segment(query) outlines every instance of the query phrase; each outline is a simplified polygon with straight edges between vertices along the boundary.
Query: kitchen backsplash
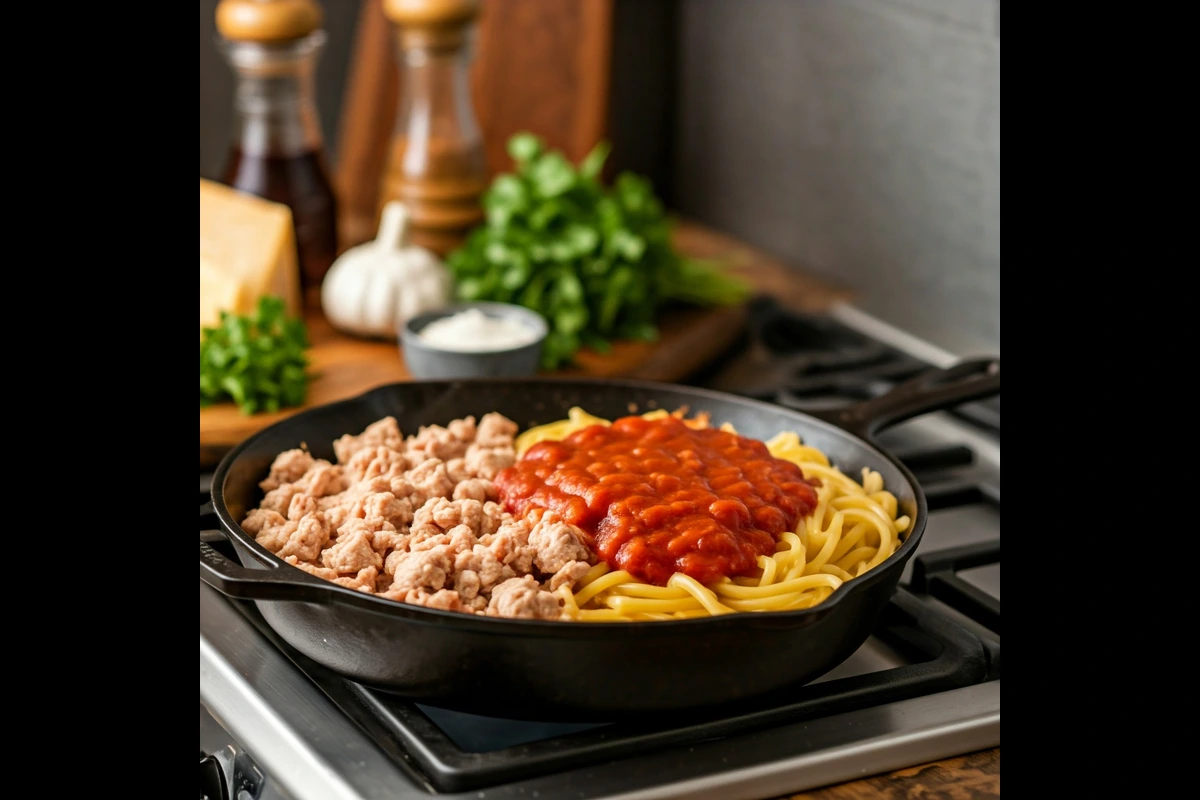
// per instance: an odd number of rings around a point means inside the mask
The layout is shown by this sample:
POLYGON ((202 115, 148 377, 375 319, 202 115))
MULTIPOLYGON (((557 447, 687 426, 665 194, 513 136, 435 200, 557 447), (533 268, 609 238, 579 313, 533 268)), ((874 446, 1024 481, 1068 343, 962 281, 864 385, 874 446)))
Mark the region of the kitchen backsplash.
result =
POLYGON ((956 353, 999 352, 1000 228, 1000 61, 999 0, 681 0, 673 201, 679 209, 808 270, 831 277, 860 292, 865 310, 956 353))

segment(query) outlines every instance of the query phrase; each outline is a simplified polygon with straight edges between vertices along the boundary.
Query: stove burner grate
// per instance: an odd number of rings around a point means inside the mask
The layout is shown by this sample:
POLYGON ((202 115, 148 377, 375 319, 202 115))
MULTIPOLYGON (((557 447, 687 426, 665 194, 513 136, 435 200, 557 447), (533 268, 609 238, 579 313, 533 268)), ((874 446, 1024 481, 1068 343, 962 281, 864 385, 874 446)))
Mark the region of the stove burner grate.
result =
POLYGON ((464 791, 534 777, 577 767, 849 711, 952 689, 997 678, 996 655, 981 639, 932 606, 901 587, 887 608, 872 637, 878 645, 896 652, 905 663, 895 667, 788 687, 734 708, 717 707, 640 721, 574 723, 498 720, 422 705, 341 677, 301 655, 275 634, 251 603, 235 602, 241 612, 394 760, 441 792, 464 791))

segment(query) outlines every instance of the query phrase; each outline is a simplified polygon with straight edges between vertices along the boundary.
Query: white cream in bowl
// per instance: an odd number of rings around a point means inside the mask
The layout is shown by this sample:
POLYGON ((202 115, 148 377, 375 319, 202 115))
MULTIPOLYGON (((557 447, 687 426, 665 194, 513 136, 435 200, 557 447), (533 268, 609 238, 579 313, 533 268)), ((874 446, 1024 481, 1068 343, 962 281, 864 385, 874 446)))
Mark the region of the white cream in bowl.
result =
POLYGON ((422 342, 436 348, 454 352, 483 352, 505 350, 529 344, 539 339, 539 333, 516 319, 490 316, 478 309, 471 308, 431 322, 422 328, 418 335, 422 342))

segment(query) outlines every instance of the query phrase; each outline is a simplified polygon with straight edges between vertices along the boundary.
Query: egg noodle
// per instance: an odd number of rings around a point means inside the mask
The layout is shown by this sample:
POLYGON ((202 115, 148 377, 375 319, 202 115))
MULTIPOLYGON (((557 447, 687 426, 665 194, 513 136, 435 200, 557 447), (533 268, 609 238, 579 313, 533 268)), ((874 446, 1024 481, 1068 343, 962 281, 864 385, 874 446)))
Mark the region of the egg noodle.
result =
MULTIPOLYGON (((912 522, 908 516, 897 516, 898 504, 894 495, 884 489, 882 475, 864 466, 861 484, 840 472, 820 450, 803 444, 795 432, 782 432, 765 443, 772 455, 800 466, 806 478, 819 478, 818 503, 813 513, 801 519, 795 531, 783 533, 772 556, 759 555, 757 575, 727 578, 705 585, 677 571, 664 587, 640 582, 624 570, 613 571, 604 561, 596 565, 571 589, 563 586, 557 591, 564 601, 566 617, 581 621, 636 621, 682 619, 742 612, 806 609, 825 601, 840 585, 878 566, 895 551, 912 522)), ((568 418, 529 429, 515 439, 518 457, 539 440, 560 440, 590 425, 611 425, 576 406, 569 411, 568 418)), ((686 420, 686 409, 670 413, 695 429, 710 426, 707 414, 686 420)), ((656 410, 640 415, 648 420, 667 417, 667 410, 656 410)), ((737 433, 727 422, 719 429, 737 433)))

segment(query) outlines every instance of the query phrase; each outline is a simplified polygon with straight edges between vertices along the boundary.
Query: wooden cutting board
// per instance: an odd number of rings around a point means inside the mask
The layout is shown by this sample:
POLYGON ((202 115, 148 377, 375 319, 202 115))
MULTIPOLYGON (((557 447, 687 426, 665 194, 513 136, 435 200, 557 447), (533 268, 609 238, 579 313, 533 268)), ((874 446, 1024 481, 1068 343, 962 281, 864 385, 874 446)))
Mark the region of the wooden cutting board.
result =
MULTIPOLYGON (((226 451, 255 432, 304 409, 352 397, 377 386, 410 379, 397 343, 352 338, 335 330, 317 308, 310 308, 305 315, 312 346, 309 352, 313 377, 305 406, 275 412, 243 416, 232 403, 200 409, 200 468, 211 468, 226 451)), ((672 382, 688 376, 731 346, 743 328, 745 306, 706 309, 694 308, 665 311, 659 320, 660 338, 655 342, 616 342, 609 354, 580 353, 576 368, 547 374, 555 376, 626 377, 672 382)), ((694 225, 681 224, 675 234, 680 251, 702 258, 725 257, 734 265, 734 271, 748 278, 758 289, 780 295, 792 305, 817 311, 846 294, 802 275, 734 241, 694 225)))

